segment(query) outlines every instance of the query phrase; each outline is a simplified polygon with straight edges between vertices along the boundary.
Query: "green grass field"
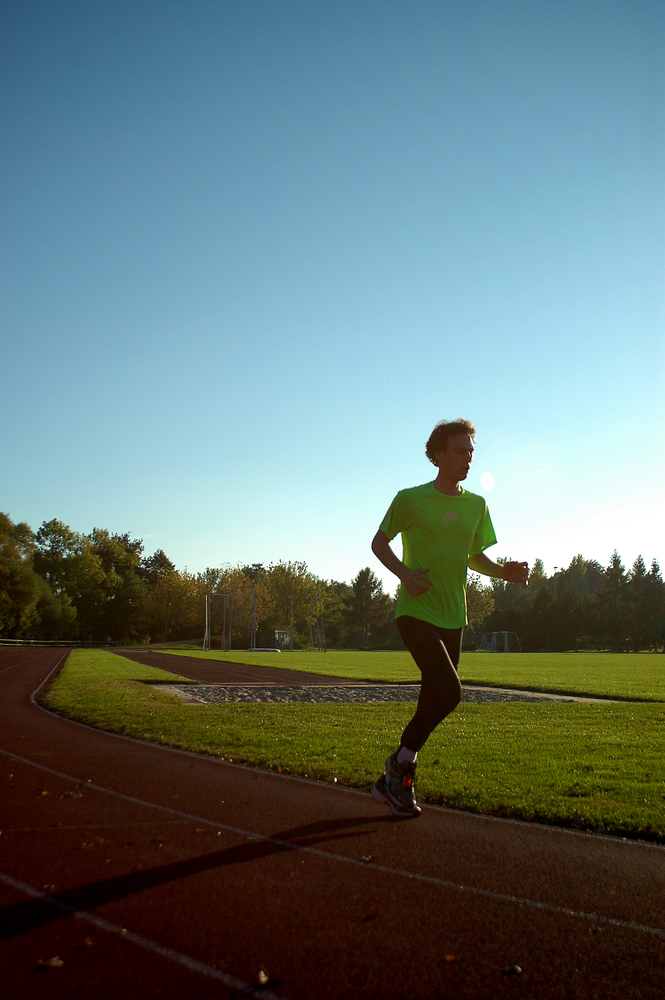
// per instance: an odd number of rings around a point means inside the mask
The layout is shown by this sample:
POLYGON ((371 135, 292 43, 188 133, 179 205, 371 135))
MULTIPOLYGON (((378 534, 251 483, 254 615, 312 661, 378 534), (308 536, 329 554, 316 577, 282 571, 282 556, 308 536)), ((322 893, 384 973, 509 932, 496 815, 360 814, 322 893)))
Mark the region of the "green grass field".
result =
MULTIPOLYGON (((607 696, 632 700, 665 701, 665 656, 661 654, 567 653, 540 653, 506 654, 464 652, 460 664, 460 676, 463 682, 538 691, 607 696)), ((203 651, 188 649, 159 649, 173 654, 294 669, 360 680, 402 682, 417 682, 420 674, 407 651, 375 652, 354 651, 257 653, 238 651, 203 651)))
MULTIPOLYGON (((475 811, 665 842, 665 704, 556 704, 490 703, 461 705, 432 735, 419 758, 418 795, 421 800, 475 811)), ((174 675, 98 650, 75 650, 41 701, 62 715, 141 739, 322 780, 364 788, 371 786, 413 709, 413 704, 352 705, 345 704, 185 705, 148 682, 177 680, 174 675)), ((607 691, 626 682, 611 675, 620 667, 606 668, 607 691)), ((401 654, 368 654, 378 663, 401 654)), ((331 654, 311 654, 312 658, 335 662, 331 654)))

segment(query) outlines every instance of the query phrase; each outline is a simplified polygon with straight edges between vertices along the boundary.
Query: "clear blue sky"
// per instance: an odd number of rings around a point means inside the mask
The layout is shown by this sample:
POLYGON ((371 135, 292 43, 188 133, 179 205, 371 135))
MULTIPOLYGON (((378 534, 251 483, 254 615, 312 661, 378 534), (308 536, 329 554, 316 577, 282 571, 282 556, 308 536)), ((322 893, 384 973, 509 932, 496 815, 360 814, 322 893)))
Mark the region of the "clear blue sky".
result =
POLYGON ((144 538, 147 553, 162 547, 180 568, 303 559, 318 576, 347 580, 369 564, 393 587, 368 545, 396 490, 434 478, 422 446, 436 420, 466 416, 478 425, 478 448, 467 487, 481 493, 480 473, 492 472, 497 485, 487 496, 500 543, 488 554, 544 560, 549 573, 579 552, 606 565, 615 546, 628 565, 640 552, 665 564, 663 225, 665 7, 650 0, 521 2, 326 0, 145 0, 4 0, 1 29, 1 320, 2 353, 0 508, 34 527, 55 516, 83 533, 98 526, 144 538))

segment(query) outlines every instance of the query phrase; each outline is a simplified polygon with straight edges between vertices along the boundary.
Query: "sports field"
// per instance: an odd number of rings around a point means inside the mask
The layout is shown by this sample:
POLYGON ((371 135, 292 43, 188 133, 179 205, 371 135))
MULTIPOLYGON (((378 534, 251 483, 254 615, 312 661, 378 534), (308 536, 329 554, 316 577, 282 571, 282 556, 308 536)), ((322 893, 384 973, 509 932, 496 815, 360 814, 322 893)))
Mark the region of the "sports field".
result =
MULTIPOLYGON (((464 652, 461 659, 459 673, 463 683, 531 690, 638 700, 659 700, 665 702, 665 656, 661 654, 635 653, 539 653, 505 654, 464 652)), ((160 652, 242 663, 252 663, 359 680, 397 682, 418 682, 419 673, 409 653, 405 651, 371 652, 354 651, 258 653, 246 651, 209 651, 162 648, 160 652)))
MULTIPOLYGON (((551 703, 463 704, 436 730, 419 756, 418 795, 421 800, 477 811, 610 833, 665 841, 665 702, 589 704, 551 703)), ((75 650, 43 699, 44 704, 60 714, 133 737, 300 775, 362 787, 370 787, 413 709, 410 704, 259 704, 185 705, 154 686, 155 681, 175 682, 174 675, 101 651, 75 650)), ((655 698, 661 692, 665 659, 657 655, 617 656, 610 654, 576 654, 592 657, 585 668, 597 682, 594 694, 641 692, 641 698, 655 698), (631 661, 634 675, 643 670, 643 678, 628 674, 621 661, 631 661)), ((407 670, 398 653, 344 654, 239 654, 306 670, 306 663, 317 663, 318 671, 332 674, 340 656, 348 671, 353 657, 374 657, 373 679, 412 680, 414 675, 396 677, 390 670, 407 670)), ((549 676, 566 662, 566 654, 544 654, 531 660, 531 688, 549 688, 549 676)), ((476 675, 486 683, 490 673, 497 684, 491 654, 478 654, 482 668, 476 675)), ((511 669, 519 676, 528 667, 503 664, 501 682, 507 685, 511 669)), ((366 663, 359 660, 358 670, 368 676, 366 663)))

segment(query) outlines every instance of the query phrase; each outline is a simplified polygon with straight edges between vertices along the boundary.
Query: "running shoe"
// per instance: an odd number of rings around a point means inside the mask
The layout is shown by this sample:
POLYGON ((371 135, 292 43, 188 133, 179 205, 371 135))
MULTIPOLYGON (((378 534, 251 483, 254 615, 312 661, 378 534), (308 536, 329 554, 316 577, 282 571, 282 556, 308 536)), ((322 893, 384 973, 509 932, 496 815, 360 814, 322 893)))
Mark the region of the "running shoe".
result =
POLYGON ((416 767, 416 761, 397 763, 397 754, 393 753, 387 759, 385 772, 377 781, 370 792, 374 798, 387 804, 394 815, 414 817, 420 814, 421 810, 416 801, 413 786, 416 767))

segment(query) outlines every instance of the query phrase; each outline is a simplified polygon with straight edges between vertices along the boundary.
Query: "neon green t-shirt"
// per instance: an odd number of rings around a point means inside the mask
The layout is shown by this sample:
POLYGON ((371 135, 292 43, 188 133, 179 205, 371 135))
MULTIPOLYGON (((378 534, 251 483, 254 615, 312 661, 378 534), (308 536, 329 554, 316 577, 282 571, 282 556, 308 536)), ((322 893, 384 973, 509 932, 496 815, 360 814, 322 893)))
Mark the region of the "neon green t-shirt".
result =
POLYGON ((466 625, 466 581, 468 560, 471 555, 480 553, 497 542, 485 499, 464 490, 460 495, 450 496, 439 492, 432 482, 418 486, 400 491, 393 501, 380 527, 390 541, 401 532, 403 547, 402 561, 411 569, 428 568, 432 585, 426 593, 418 596, 411 596, 404 586, 400 587, 395 616, 408 615, 445 628, 458 628, 466 625))

